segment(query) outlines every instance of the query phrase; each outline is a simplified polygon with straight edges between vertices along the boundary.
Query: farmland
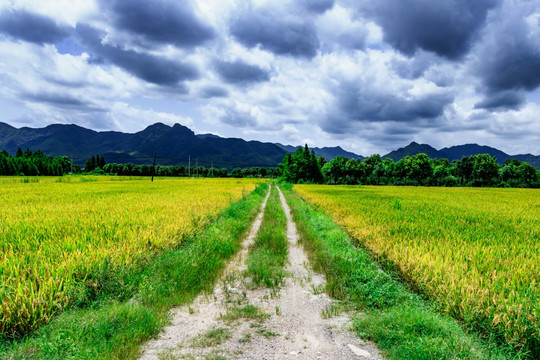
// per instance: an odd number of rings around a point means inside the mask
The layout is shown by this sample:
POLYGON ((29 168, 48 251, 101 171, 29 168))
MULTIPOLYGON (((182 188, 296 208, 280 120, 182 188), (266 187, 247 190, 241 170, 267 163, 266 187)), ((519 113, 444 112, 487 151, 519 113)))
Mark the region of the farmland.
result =
POLYGON ((540 251, 540 194, 537 190, 515 189, 460 189, 393 187, 362 187, 297 185, 293 188, 303 198, 328 214, 382 262, 397 269, 401 276, 422 293, 435 300, 442 311, 446 312, 488 335, 493 335, 518 348, 538 351, 540 336, 538 320, 540 301, 540 263, 537 258, 540 251))
POLYGON ((60 178, 0 178, 0 276, 0 332, 9 336, 24 334, 50 320, 52 316, 75 304, 86 304, 92 294, 101 291, 99 277, 116 271, 120 272, 148 261, 155 254, 181 244, 183 240, 197 232, 221 211, 253 190, 258 180, 218 179, 158 179, 154 181, 123 178, 88 177, 60 178))

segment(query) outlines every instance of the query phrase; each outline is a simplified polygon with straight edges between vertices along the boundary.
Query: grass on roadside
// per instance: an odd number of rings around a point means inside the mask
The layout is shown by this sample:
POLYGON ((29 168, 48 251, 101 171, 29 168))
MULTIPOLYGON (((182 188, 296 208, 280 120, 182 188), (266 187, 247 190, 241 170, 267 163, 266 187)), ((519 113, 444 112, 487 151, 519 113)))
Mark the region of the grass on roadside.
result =
POLYGON ((267 204, 262 223, 254 242, 249 250, 247 264, 247 270, 246 275, 251 277, 254 284, 258 286, 263 285, 272 288, 278 287, 282 283, 286 273, 284 266, 287 259, 288 248, 288 243, 286 231, 287 220, 279 198, 279 193, 275 185, 273 186, 267 204))
POLYGON ((332 296, 359 310, 354 321, 355 330, 362 338, 374 341, 382 352, 390 359, 521 359, 527 357, 523 354, 517 354, 507 347, 497 345, 488 339, 481 339, 473 333, 467 333, 454 318, 440 314, 433 305, 423 300, 398 280, 396 275, 383 270, 366 250, 354 246, 348 235, 328 217, 306 203, 286 185, 282 187, 286 195, 304 247, 315 270, 324 273, 327 279, 327 292, 332 296))
POLYGON ((129 300, 119 301, 117 297, 110 299, 103 297, 86 308, 69 310, 27 337, 14 341, 0 340, 0 359, 133 359, 137 357, 140 344, 158 334, 160 328, 168 322, 168 310, 171 306, 185 304, 192 300, 198 292, 211 290, 225 264, 226 260, 238 250, 242 240, 257 213, 268 188, 268 185, 261 185, 242 201, 233 204, 219 215, 215 221, 192 238, 187 240, 178 248, 162 253, 145 266, 109 280, 108 286, 114 286, 117 280, 130 281, 129 286, 121 284, 134 293, 129 300))

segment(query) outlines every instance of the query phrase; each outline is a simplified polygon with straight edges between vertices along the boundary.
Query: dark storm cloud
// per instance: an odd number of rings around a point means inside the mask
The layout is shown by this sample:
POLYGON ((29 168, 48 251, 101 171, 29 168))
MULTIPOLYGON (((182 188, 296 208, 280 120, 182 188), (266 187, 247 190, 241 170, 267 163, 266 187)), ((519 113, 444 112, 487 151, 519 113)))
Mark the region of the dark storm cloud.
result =
POLYGON ((38 103, 46 103, 50 105, 54 106, 58 108, 69 109, 76 109, 80 111, 91 112, 101 112, 105 111, 105 110, 96 106, 95 105, 72 96, 67 94, 54 93, 50 92, 44 92, 40 93, 29 93, 21 94, 20 97, 25 100, 27 100, 38 103))
POLYGON ((59 26, 51 18, 21 10, 6 10, 0 14, 0 32, 8 35, 14 38, 38 44, 53 43, 60 41, 69 36, 70 29, 65 26, 59 26))
POLYGON ((540 86, 540 45, 538 37, 540 33, 540 21, 526 23, 525 18, 536 11, 540 11, 540 4, 518 8, 503 9, 494 17, 492 25, 486 35, 486 42, 480 47, 477 57, 477 62, 473 70, 481 78, 483 87, 481 90, 485 93, 486 98, 474 107, 488 109, 501 108, 516 109, 527 100, 524 91, 532 91, 540 86))
POLYGON ((103 0, 101 3, 102 8, 108 10, 116 27, 137 35, 150 42, 156 42, 176 45, 182 47, 193 47, 201 45, 215 36, 214 30, 209 26, 196 17, 189 2, 185 1, 178 2, 174 1, 159 0, 155 1, 141 0, 119 0, 109 1, 103 0))
POLYGON ((223 61, 216 61, 215 66, 216 70, 222 79, 226 82, 232 84, 245 85, 260 82, 264 82, 269 81, 270 77, 268 72, 254 65, 250 65, 242 61, 227 62, 223 61))
POLYGON ((76 29, 81 41, 94 56, 108 60, 109 62, 122 68, 137 77, 148 82, 159 85, 172 86, 178 85, 181 81, 192 80, 199 78, 199 73, 196 67, 190 64, 171 60, 149 54, 136 52, 132 50, 123 49, 109 44, 103 44, 101 40, 104 35, 98 30, 86 25, 78 25, 76 29))
POLYGON ((200 93, 202 97, 207 99, 209 98, 213 98, 226 97, 229 95, 228 91, 224 88, 216 86, 208 86, 204 88, 203 88, 200 93))
POLYGON ((266 8, 254 10, 250 9, 239 14, 237 19, 233 21, 230 27, 230 31, 235 38, 244 45, 250 48, 259 46, 278 55, 289 55, 295 57, 313 58, 317 53, 320 44, 314 24, 308 19, 302 19, 295 17, 290 17, 289 14, 282 14, 272 9, 266 8))
POLYGON ((475 37, 484 24, 488 10, 496 6, 499 0, 412 0, 408 1, 379 0, 366 2, 360 8, 366 15, 374 19, 383 28, 385 41, 404 54, 411 56, 420 48, 450 59, 458 59, 469 51, 475 37))
POLYGON ((308 10, 315 13, 323 13, 333 8, 334 4, 334 0, 301 0, 301 4, 308 10))
POLYGON ((336 103, 323 120, 323 126, 325 130, 334 133, 342 133, 346 123, 353 122, 369 123, 392 122, 401 123, 405 126, 413 126, 417 123, 425 124, 427 120, 433 120, 443 115, 445 107, 453 102, 454 98, 451 94, 430 94, 410 99, 401 97, 392 93, 381 92, 361 84, 351 82, 342 84, 336 93, 336 103))
POLYGON ((515 110, 519 109, 526 99, 525 93, 521 91, 515 91, 512 90, 508 91, 502 91, 487 95, 483 100, 474 105, 474 109, 500 110, 515 110))
MULTIPOLYGON (((524 40, 509 33, 505 38, 499 38, 499 48, 492 52, 490 51, 483 55, 490 57, 482 59, 481 76, 486 87, 495 90, 520 89, 531 91, 537 88, 540 84, 540 49, 537 44, 524 40)), ((536 39, 533 41, 540 41, 540 39, 536 39)))

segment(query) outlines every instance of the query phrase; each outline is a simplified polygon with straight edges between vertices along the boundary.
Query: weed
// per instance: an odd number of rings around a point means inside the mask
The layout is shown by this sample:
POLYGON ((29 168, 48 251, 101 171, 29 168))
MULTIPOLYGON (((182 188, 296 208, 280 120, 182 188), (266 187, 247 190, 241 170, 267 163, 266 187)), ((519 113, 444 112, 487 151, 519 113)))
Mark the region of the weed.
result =
POLYGON ((230 330, 226 328, 217 328, 209 331, 193 339, 191 345, 194 347, 198 347, 202 348, 215 346, 221 344, 232 336, 230 330))
POLYGON ((220 318, 227 321, 234 321, 240 319, 259 320, 263 320, 267 319, 270 315, 263 312, 257 307, 253 305, 247 305, 242 307, 238 306, 234 306, 229 308, 226 314, 222 315, 220 318))

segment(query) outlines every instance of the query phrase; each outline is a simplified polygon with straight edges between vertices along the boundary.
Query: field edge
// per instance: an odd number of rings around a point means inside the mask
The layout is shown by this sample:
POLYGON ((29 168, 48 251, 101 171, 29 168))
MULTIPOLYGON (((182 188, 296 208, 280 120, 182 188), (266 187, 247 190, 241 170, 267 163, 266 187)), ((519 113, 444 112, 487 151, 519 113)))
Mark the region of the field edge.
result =
POLYGON ((0 338, 0 358, 7 359, 135 359, 139 353, 139 346, 147 340, 157 335, 162 327, 169 322, 168 311, 171 307, 187 303, 193 299, 200 291, 210 291, 223 269, 226 261, 240 248, 240 244, 256 215, 269 186, 264 182, 248 195, 226 208, 199 232, 186 240, 182 246, 161 253, 143 268, 132 275, 139 278, 136 295, 125 301, 111 299, 98 302, 86 308, 76 308, 67 311, 33 333, 14 341, 0 338))

